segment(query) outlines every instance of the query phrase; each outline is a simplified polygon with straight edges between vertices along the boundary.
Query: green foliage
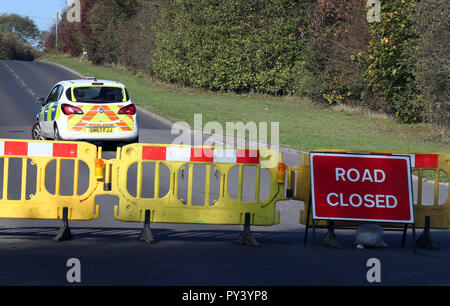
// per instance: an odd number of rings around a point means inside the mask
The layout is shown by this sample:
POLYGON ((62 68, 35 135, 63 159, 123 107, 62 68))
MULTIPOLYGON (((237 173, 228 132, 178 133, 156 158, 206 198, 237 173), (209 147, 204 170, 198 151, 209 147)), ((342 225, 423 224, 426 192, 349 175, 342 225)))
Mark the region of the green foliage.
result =
POLYGON ((413 73, 414 62, 408 55, 408 50, 413 46, 417 39, 418 35, 413 31, 412 24, 412 18, 417 0, 393 0, 391 1, 382 1, 381 14, 381 23, 371 23, 370 30, 372 37, 369 44, 369 64, 365 76, 372 91, 379 93, 381 100, 385 102, 386 111, 395 115, 397 119, 405 123, 416 122, 420 122, 423 118, 423 105, 421 100, 416 96, 415 85, 415 77, 413 73))
POLYGON ((238 120, 244 122, 252 121, 257 123, 271 121, 280 123, 280 146, 294 147, 303 150, 312 150, 320 148, 345 148, 359 150, 394 150, 418 152, 450 152, 450 142, 443 143, 429 137, 431 125, 425 124, 404 125, 390 119, 386 116, 370 113, 361 108, 331 107, 311 102, 308 98, 300 97, 272 97, 268 95, 247 94, 243 95, 228 93, 213 93, 187 88, 175 88, 160 83, 150 82, 145 78, 135 74, 131 71, 110 67, 98 66, 82 63, 77 59, 64 56, 47 56, 46 60, 56 62, 76 70, 85 75, 94 75, 102 79, 121 80, 126 84, 136 103, 175 122, 187 122, 193 126, 193 114, 200 111, 203 115, 203 122, 218 121, 224 126, 226 122, 234 122, 238 120))
POLYGON ((418 89, 422 96, 426 111, 426 119, 445 127, 448 131, 450 128, 450 71, 449 67, 450 55, 450 22, 449 18, 450 14, 450 7, 447 0, 430 0, 419 2, 417 6, 417 14, 414 15, 414 20, 413 28, 416 33, 419 33, 420 37, 411 52, 411 56, 416 62, 413 72, 416 79, 418 89))
POLYGON ((135 14, 137 2, 136 0, 100 0, 95 3, 88 18, 92 32, 93 39, 87 42, 86 45, 91 60, 97 64, 107 63, 105 64, 118 63, 120 56, 120 48, 122 43, 118 34, 119 29, 127 24, 133 16, 135 14))
POLYGON ((10 33, 6 32, 0 32, 0 59, 17 60, 25 60, 32 61, 38 56, 38 52, 34 50, 31 46, 19 39, 14 35, 10 33))
POLYGON ((301 66, 298 74, 297 93, 305 94, 316 100, 323 101, 324 98, 329 104, 344 103, 348 100, 361 100, 365 88, 365 84, 362 78, 366 65, 363 59, 366 55, 368 43, 370 39, 368 25, 365 16, 364 1, 358 0, 323 0, 309 5, 308 16, 306 23, 301 25, 300 29, 303 38, 308 41, 305 63, 301 66))
POLYGON ((341 102, 344 98, 343 96, 339 94, 334 90, 330 93, 325 93, 323 94, 323 98, 328 101, 329 104, 340 104, 341 102))
MULTIPOLYGON (((448 5, 445 0, 397 0, 381 1, 381 23, 367 23, 367 13, 366 0, 256 0, 252 1, 229 0, 82 0, 81 22, 78 26, 61 21, 61 50, 78 57, 84 49, 94 64, 119 65, 145 72, 162 81, 217 91, 232 91, 237 93, 256 92, 277 95, 305 95, 326 105, 349 104, 390 113, 401 122, 408 123, 431 121, 448 127, 450 119, 449 85, 450 73, 448 67, 449 46, 448 5)), ((54 35, 49 35, 47 41, 48 51, 54 44, 54 35)))
POLYGON ((33 20, 27 17, 22 17, 16 14, 4 14, 0 16, 0 59, 25 60, 33 60, 38 56, 38 52, 31 47, 38 44, 42 35, 33 20))
POLYGON ((298 26, 304 19, 302 6, 295 2, 286 0, 258 1, 221 0, 212 2, 205 0, 196 1, 176 0, 163 9, 156 33, 156 46, 154 58, 154 70, 156 75, 164 81, 175 82, 185 85, 217 90, 243 92, 254 91, 281 94, 294 92, 294 68, 302 59, 305 41, 300 39, 298 26))
POLYGON ((122 23, 116 34, 120 40, 120 48, 118 56, 118 61, 125 66, 144 71, 150 74, 153 74, 153 56, 155 45, 155 27, 159 20, 159 8, 162 4, 164 0, 139 0, 133 14, 133 18, 128 18, 128 21, 122 23))
POLYGON ((4 14, 0 16, 0 32, 7 32, 12 34, 22 41, 27 43, 31 45, 35 45, 39 43, 40 37, 40 32, 33 20, 28 17, 22 17, 16 14, 4 14))

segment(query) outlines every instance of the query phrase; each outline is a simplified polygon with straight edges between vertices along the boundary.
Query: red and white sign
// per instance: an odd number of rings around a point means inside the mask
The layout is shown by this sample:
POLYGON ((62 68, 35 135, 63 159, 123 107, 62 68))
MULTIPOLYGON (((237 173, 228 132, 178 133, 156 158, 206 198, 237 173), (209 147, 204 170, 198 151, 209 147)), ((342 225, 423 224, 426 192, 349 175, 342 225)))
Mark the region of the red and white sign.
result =
POLYGON ((411 156, 325 153, 310 153, 311 175, 311 184, 313 215, 314 219, 363 221, 409 223, 414 223, 412 183, 411 176, 411 156))

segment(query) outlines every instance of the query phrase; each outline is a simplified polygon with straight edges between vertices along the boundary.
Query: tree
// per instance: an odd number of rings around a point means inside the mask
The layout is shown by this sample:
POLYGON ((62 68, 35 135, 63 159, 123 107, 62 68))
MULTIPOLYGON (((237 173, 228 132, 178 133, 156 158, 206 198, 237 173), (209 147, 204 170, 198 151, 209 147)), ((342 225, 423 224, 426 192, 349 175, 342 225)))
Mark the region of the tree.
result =
POLYGON ((419 2, 417 9, 418 13, 414 17, 414 29, 416 33, 420 33, 420 38, 412 49, 411 56, 415 59, 416 64, 413 72, 416 78, 418 87, 423 98, 426 109, 426 119, 439 125, 444 126, 449 132, 450 124, 450 72, 449 68, 450 56, 450 44, 449 46, 450 33, 449 20, 450 8, 447 0, 429 0, 419 2))
MULTIPOLYGON (((105 64, 118 63, 120 56, 120 47, 122 43, 118 35, 118 31, 124 24, 126 27, 136 13, 137 4, 137 0, 96 0, 92 7, 89 11, 87 19, 89 24, 89 29, 85 28, 84 32, 90 36, 90 39, 84 40, 85 45, 91 61, 96 64, 105 64)), ((83 11, 81 17, 83 18, 83 11)))
POLYGON ((362 79, 366 67, 363 62, 357 60, 365 54, 370 40, 369 26, 365 18, 364 0, 317 0, 308 5, 307 22, 299 27, 303 39, 308 39, 307 58, 299 74, 299 93, 306 94, 318 100, 325 100, 332 104, 350 101, 360 101, 365 89, 365 84, 362 79))
POLYGON ((32 61, 37 57, 37 53, 30 45, 19 39, 11 33, 7 32, 0 32, 0 59, 17 60, 28 60, 32 61))
POLYGON ((390 1, 382 1, 381 12, 381 22, 372 23, 370 27, 371 37, 368 52, 368 58, 369 64, 365 76, 372 91, 380 96, 380 100, 384 103, 387 111, 392 114, 399 120, 406 123, 415 123, 423 120, 424 106, 418 95, 413 70, 415 64, 413 59, 409 56, 408 51, 416 42, 418 37, 418 33, 414 31, 412 20, 416 13, 416 5, 419 0, 394 0, 390 1))
POLYGON ((40 42, 41 34, 39 30, 34 21, 27 17, 22 17, 16 14, 4 14, 0 16, 0 32, 7 32, 11 33, 18 38, 32 46, 36 46, 40 42))
POLYGON ((76 22, 69 22, 67 19, 67 11, 64 11, 58 28, 61 45, 59 48, 61 50, 65 53, 70 55, 74 57, 79 57, 82 53, 82 48, 80 34, 80 23, 76 22))

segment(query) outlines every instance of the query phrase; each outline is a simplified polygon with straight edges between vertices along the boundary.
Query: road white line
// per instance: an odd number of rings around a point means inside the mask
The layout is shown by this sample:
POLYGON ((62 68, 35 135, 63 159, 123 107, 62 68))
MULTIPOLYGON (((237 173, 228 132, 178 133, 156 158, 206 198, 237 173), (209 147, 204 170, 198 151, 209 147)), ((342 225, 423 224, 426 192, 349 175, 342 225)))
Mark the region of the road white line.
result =
POLYGON ((13 74, 15 78, 19 80, 20 83, 24 89, 26 89, 32 96, 36 98, 37 96, 35 94, 26 84, 17 74, 17 73, 13 71, 9 65, 5 63, 3 63, 6 68, 13 74))

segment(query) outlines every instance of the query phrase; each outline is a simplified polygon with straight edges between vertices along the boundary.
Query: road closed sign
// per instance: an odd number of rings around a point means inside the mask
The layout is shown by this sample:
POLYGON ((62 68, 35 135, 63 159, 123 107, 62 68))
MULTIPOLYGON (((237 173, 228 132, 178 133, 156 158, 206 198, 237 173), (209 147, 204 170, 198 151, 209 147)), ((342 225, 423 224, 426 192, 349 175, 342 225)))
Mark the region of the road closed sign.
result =
POLYGON ((414 223, 412 183, 411 178, 411 165, 410 156, 396 155, 355 154, 333 153, 314 153, 310 154, 311 175, 312 209, 314 219, 365 221, 381 222, 414 223))

